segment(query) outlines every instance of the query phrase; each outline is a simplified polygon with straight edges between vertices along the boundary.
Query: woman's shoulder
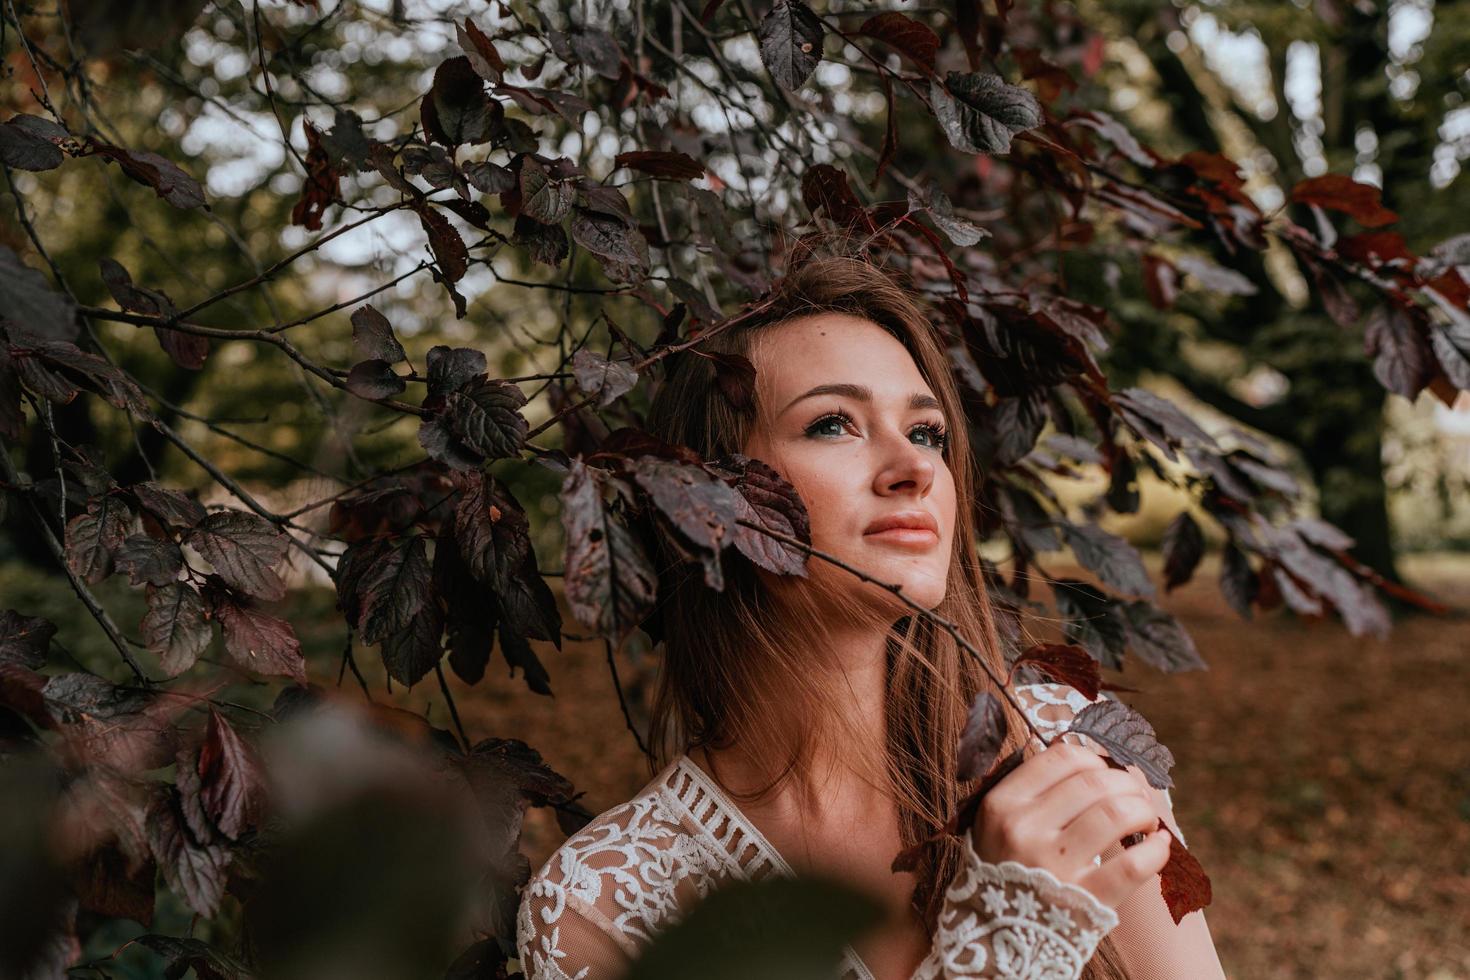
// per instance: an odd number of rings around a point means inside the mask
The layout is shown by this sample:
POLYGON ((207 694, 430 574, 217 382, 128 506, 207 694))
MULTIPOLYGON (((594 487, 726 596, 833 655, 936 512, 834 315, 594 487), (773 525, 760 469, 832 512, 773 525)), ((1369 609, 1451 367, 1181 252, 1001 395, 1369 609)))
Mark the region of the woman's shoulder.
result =
POLYGON ((632 861, 689 830, 667 794, 678 764, 677 760, 656 775, 632 797, 603 811, 566 839, 535 874, 532 879, 555 877, 566 878, 580 865, 600 872, 621 866, 627 861, 632 861))
POLYGON ((683 777, 682 760, 674 760, 629 800, 604 811, 565 841, 531 877, 522 891, 517 937, 523 944, 532 941, 532 933, 554 930, 568 912, 611 937, 629 953, 654 933, 676 912, 690 886, 703 893, 706 883, 726 872, 722 851, 704 837, 697 814, 692 813, 679 792, 683 777))

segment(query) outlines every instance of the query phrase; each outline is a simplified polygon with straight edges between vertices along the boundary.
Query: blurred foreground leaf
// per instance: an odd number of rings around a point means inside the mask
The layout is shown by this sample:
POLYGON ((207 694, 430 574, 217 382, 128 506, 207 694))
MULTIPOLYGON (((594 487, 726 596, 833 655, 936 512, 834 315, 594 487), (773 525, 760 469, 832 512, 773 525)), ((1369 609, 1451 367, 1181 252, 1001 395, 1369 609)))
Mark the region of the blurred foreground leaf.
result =
POLYGON ((836 975, 843 948, 878 923, 882 912, 875 899, 846 885, 813 877, 729 883, 695 906, 685 919, 658 935, 635 964, 627 980, 671 980, 698 977, 714 980, 759 977, 771 980, 829 980, 836 975))

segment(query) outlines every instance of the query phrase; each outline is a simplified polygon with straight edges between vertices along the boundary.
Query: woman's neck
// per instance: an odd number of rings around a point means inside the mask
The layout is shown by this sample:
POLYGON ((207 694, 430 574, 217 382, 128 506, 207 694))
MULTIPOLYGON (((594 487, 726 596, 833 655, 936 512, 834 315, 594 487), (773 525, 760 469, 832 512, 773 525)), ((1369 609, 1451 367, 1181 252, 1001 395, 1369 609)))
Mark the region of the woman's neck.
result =
MULTIPOLYGON (((806 749, 806 762, 761 806, 779 813, 800 814, 804 821, 828 822, 892 799, 886 780, 887 719, 886 714, 887 680, 886 645, 888 629, 856 625, 825 631, 832 655, 827 677, 818 680, 839 715, 831 730, 816 731, 806 749)), ((722 748, 702 748, 691 754, 734 795, 747 795, 772 782, 789 755, 789 745, 769 754, 747 744, 738 743, 722 748)), ((776 699, 777 731, 799 731, 807 708, 796 699, 781 703, 779 690, 769 696, 776 699)))

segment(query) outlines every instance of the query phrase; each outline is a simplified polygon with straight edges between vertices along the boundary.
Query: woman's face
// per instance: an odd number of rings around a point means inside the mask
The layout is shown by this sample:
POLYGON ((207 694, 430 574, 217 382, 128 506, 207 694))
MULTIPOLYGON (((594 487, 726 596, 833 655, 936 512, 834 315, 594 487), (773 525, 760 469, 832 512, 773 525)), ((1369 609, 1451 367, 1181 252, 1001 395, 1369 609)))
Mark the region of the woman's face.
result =
MULTIPOLYGON (((947 424, 933 393, 902 343, 871 321, 844 313, 822 313, 770 327, 755 336, 751 358, 756 368, 758 416, 744 452, 771 464, 798 490, 810 513, 812 545, 885 583, 898 584, 909 598, 932 609, 945 595, 956 511, 956 488, 943 452, 947 424)), ((808 561, 809 580, 819 589, 831 587, 897 619, 909 611, 893 596, 818 558, 808 561)), ((800 587, 794 580, 780 587, 800 587)))

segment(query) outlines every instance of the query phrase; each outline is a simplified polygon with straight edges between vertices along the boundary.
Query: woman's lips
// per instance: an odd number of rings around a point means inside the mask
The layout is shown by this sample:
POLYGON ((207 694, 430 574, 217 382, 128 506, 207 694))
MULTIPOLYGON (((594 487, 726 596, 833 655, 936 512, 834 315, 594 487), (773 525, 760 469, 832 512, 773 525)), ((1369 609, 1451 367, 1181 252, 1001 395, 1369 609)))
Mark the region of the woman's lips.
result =
POLYGON ((898 527, 865 534, 865 539, 880 541, 885 543, 929 547, 938 543, 938 535, 933 531, 927 529, 898 527))

